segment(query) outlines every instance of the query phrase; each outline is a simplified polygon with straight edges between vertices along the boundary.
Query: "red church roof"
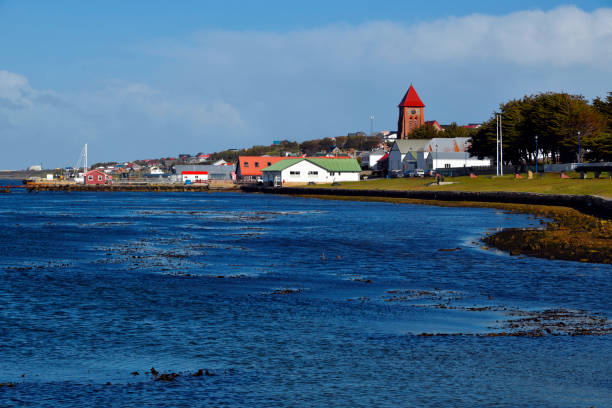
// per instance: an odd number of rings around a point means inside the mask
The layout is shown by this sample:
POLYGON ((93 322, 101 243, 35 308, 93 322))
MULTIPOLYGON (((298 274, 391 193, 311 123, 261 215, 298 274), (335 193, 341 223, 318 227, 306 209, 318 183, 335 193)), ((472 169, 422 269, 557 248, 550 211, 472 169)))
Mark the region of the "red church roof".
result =
POLYGON ((422 101, 414 88, 411 83, 410 87, 404 97, 398 106, 399 107, 426 107, 422 101))

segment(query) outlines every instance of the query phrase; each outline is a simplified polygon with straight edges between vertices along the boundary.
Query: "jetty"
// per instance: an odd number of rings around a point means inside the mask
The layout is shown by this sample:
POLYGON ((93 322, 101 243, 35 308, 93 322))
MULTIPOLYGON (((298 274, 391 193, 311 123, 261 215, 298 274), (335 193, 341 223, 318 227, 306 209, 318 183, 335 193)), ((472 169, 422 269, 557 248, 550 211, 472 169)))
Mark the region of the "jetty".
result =
POLYGON ((5 193, 9 193, 14 189, 24 189, 29 192, 42 192, 46 191, 67 192, 197 192, 220 191, 238 191, 238 187, 232 185, 224 184, 196 183, 192 184, 166 183, 139 183, 127 184, 129 183, 92 185, 69 183, 30 182, 23 185, 12 185, 0 187, 0 192, 5 193))

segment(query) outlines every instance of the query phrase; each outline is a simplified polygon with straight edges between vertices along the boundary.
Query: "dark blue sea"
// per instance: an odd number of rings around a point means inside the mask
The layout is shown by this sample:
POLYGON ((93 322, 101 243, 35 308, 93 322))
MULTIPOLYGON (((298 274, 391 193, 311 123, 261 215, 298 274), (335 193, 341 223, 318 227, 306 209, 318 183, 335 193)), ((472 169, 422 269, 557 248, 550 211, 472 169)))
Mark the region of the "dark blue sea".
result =
POLYGON ((604 335, 487 336, 502 331, 511 310, 523 316, 546 310, 574 311, 603 321, 612 317, 612 266, 519 257, 481 248, 480 238, 501 228, 539 226, 539 220, 494 209, 458 208, 324 200, 236 193, 13 193, 0 195, 0 384, 0 406, 71 407, 98 406, 213 407, 477 407, 612 407, 612 336, 604 335), (173 381, 157 381, 150 368, 160 374, 177 373, 173 381), (192 376, 201 369, 210 375, 192 376))

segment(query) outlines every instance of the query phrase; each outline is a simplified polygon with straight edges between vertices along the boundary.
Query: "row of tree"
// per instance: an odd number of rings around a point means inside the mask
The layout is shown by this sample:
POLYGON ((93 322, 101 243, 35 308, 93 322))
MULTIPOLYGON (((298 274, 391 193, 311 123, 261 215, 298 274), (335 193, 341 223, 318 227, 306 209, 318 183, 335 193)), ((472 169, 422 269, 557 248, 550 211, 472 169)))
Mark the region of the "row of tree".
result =
POLYGON ((339 136, 332 138, 324 138, 305 141, 300 144, 300 151, 304 154, 311 155, 320 152, 330 152, 336 148, 342 151, 355 150, 371 150, 379 146, 382 142, 381 138, 374 136, 367 136, 363 131, 345 136, 339 136))
POLYGON ((475 133, 475 129, 471 128, 467 128, 460 126, 455 122, 453 122, 442 131, 440 131, 430 124, 423 125, 412 131, 410 134, 410 139, 422 139, 443 138, 472 137, 475 133))
MULTIPOLYGON (((516 164, 533 163, 536 158, 536 135, 537 137, 537 157, 541 160, 545 159, 554 162, 577 162, 580 151, 580 161, 612 161, 612 92, 604 99, 596 98, 591 105, 583 96, 564 93, 543 93, 536 95, 526 96, 519 100, 512 100, 500 106, 502 125, 504 162, 516 164)), ((496 143, 497 121, 494 115, 471 135, 472 139, 471 153, 480 157, 496 157, 496 143)))
POLYGON ((337 147, 340 151, 345 151, 353 149, 358 150, 371 150, 379 146, 382 142, 381 138, 374 136, 368 136, 362 132, 358 132, 344 136, 340 136, 332 138, 326 137, 327 138, 309 140, 299 143, 286 140, 267 146, 259 145, 244 149, 236 150, 227 150, 211 154, 211 161, 222 159, 233 162, 237 155, 250 156, 259 156, 263 155, 278 156, 287 153, 294 155, 299 155, 303 154, 312 155, 321 152, 331 153, 337 147))

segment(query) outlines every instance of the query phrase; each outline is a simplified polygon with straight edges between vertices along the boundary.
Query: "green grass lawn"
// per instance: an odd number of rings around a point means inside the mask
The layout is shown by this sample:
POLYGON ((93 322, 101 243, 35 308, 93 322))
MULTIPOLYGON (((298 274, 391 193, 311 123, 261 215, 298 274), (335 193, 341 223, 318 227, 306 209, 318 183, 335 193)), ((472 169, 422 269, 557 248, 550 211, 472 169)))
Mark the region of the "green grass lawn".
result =
POLYGON ((570 174, 571 179, 561 179, 559 173, 546 173, 543 177, 535 176, 530 181, 524 173, 522 179, 515 179, 513 174, 501 177, 481 176, 477 178, 463 177, 446 177, 445 181, 453 184, 437 186, 437 185, 428 186, 429 183, 435 182, 435 178, 408 178, 378 179, 355 182, 342 182, 339 186, 323 185, 315 185, 310 187, 348 188, 355 189, 390 190, 409 190, 468 191, 508 191, 556 194, 593 195, 612 198, 612 180, 604 172, 605 178, 594 179, 592 174, 588 175, 588 179, 579 179, 577 174, 570 174))

